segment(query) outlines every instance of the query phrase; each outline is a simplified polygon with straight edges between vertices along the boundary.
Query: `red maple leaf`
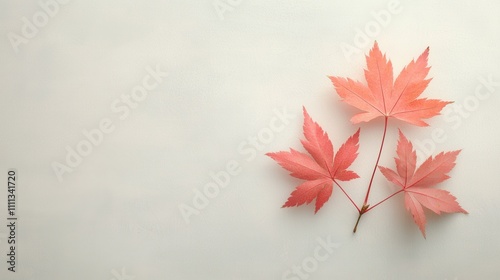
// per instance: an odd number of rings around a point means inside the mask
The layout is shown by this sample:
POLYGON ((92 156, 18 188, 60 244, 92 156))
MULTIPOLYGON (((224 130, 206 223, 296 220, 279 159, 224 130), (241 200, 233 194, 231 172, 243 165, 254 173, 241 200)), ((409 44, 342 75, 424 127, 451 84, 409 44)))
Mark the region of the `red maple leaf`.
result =
POLYGON ((356 173, 346 169, 351 165, 358 155, 359 130, 353 135, 342 145, 334 156, 334 151, 333 146, 326 132, 315 122, 311 118, 308 114, 305 108, 303 108, 304 116, 304 122, 303 129, 306 140, 301 140, 302 145, 310 155, 291 149, 289 153, 285 151, 265 154, 278 162, 285 169, 291 172, 290 175, 297 178, 306 180, 293 191, 287 201, 282 207, 289 207, 301 205, 305 203, 309 204, 316 198, 315 213, 326 203, 332 194, 333 186, 336 180, 343 181, 348 181, 359 177, 356 173))
POLYGON ((367 85, 349 78, 333 77, 329 77, 333 83, 338 94, 343 101, 365 112, 353 116, 351 120, 353 123, 366 122, 381 116, 395 118, 419 126, 427 126, 428 124, 422 120, 438 115, 442 108, 451 102, 425 98, 417 99, 425 89, 429 83, 431 79, 425 79, 430 69, 427 65, 429 47, 424 51, 416 61, 413 60, 403 69, 393 83, 393 71, 392 64, 379 49, 376 41, 368 56, 366 56, 367 68, 364 72, 367 85))
POLYGON ((449 178, 447 173, 451 171, 455 165, 455 160, 460 151, 442 152, 434 157, 430 157, 421 164, 420 167, 416 168, 416 162, 417 158, 411 142, 399 130, 399 139, 397 147, 396 167, 396 171, 390 169, 385 167, 379 166, 380 171, 389 181, 401 187, 405 197, 405 204, 406 208, 411 214, 415 222, 418 226, 425 238, 425 230, 426 218, 422 206, 438 214, 442 212, 451 213, 461 212, 462 213, 467 213, 459 204, 454 196, 447 191, 430 187, 439 183, 449 178))

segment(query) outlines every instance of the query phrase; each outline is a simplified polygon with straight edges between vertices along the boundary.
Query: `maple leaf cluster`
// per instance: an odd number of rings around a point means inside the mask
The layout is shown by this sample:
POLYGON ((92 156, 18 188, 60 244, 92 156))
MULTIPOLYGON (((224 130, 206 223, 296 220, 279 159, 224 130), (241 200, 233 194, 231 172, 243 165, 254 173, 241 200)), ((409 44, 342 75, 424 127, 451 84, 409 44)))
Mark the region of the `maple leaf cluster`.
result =
POLYGON ((378 165, 386 133, 388 120, 392 118, 418 126, 428 126, 424 120, 437 115, 450 102, 419 97, 432 79, 426 79, 430 68, 428 64, 429 47, 416 60, 412 60, 400 73, 394 82, 392 64, 380 50, 376 42, 366 57, 367 67, 364 72, 366 84, 347 78, 329 77, 342 101, 363 111, 350 119, 354 123, 367 122, 382 116, 385 120, 384 132, 381 147, 362 208, 356 205, 339 182, 359 178, 358 174, 348 169, 358 156, 360 128, 335 152, 331 140, 319 124, 313 121, 305 108, 303 108, 304 119, 303 132, 306 139, 300 141, 307 153, 294 150, 271 153, 266 153, 286 170, 291 171, 290 175, 305 181, 293 191, 283 207, 297 206, 310 203, 315 199, 315 214, 329 200, 335 185, 346 195, 359 212, 358 223, 360 216, 402 191, 406 208, 425 237, 426 218, 424 207, 438 214, 442 212, 451 213, 459 212, 467 213, 458 203, 455 197, 447 191, 431 187, 449 178, 448 174, 453 168, 460 150, 440 153, 434 157, 430 157, 417 168, 416 164, 417 158, 411 142, 399 130, 399 139, 396 150, 397 157, 395 157, 396 169, 394 170, 378 165), (400 188, 395 193, 371 207, 368 202, 373 177, 377 168, 387 180, 400 188))

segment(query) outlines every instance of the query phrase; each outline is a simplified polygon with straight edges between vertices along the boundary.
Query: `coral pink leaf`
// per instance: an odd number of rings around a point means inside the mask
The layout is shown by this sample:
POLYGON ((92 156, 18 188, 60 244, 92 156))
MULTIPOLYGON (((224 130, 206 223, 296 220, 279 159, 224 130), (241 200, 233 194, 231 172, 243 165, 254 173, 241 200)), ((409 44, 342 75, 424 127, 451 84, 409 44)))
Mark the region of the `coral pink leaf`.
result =
POLYGON ((401 187, 405 194, 405 204, 406 208, 411 214, 425 238, 425 229, 426 219, 423 207, 428 209, 438 214, 442 212, 451 213, 467 213, 458 203, 455 197, 447 191, 431 188, 433 186, 449 178, 448 173, 452 170, 455 165, 455 161, 460 151, 443 152, 434 157, 430 157, 416 169, 416 153, 411 143, 400 130, 397 149, 396 166, 397 172, 385 167, 379 166, 379 170, 385 176, 387 180, 401 187))
POLYGON ((290 152, 278 152, 266 154, 277 162, 285 169, 291 172, 291 176, 301 179, 306 180, 293 191, 283 207, 288 207, 297 206, 310 203, 316 198, 315 212, 317 212, 328 200, 332 193, 335 180, 346 181, 360 177, 354 172, 347 169, 357 157, 360 130, 346 140, 335 156, 333 146, 326 132, 315 122, 312 119, 304 107, 304 123, 303 127, 305 139, 301 141, 304 147, 310 155, 291 149, 290 152))
POLYGON ((425 126, 429 125, 422 119, 427 119, 439 114, 443 107, 450 103, 445 101, 424 99, 426 98, 417 99, 427 87, 431 79, 426 79, 428 73, 430 68, 427 64, 429 52, 429 47, 424 51, 416 61, 412 60, 401 72, 393 82, 393 71, 392 64, 380 50, 376 41, 366 58, 367 68, 365 71, 365 77, 367 86, 360 82, 348 78, 334 77, 329 77, 333 84, 337 93, 342 99, 346 103, 359 109, 363 112, 354 116, 351 121, 355 123, 366 122, 378 117, 391 117, 397 119, 419 126, 425 126))

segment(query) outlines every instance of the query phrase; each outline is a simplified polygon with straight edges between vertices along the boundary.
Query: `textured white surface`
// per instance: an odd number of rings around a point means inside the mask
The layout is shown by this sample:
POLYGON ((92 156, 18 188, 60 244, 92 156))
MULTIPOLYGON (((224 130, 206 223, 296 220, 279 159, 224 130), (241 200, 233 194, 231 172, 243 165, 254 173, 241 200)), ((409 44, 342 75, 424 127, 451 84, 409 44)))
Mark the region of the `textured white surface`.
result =
MULTIPOLYGON (((6 182, 7 168, 18 168, 18 264, 16 273, 7 272, 6 188, 0 192, 0 279, 100 279, 105 280, 208 279, 498 279, 500 258, 499 180, 500 56, 500 4, 495 1, 310 1, 290 0, 272 1, 220 0, 192 1, 73 1, 53 7, 45 24, 41 4, 4 0, 0 5, 1 60, 0 145, 1 182, 6 182), (463 149, 450 179, 439 186, 452 192, 470 215, 429 215, 426 241, 404 208, 401 195, 363 217, 357 234, 350 233, 358 214, 336 188, 329 202, 314 216, 313 205, 290 209, 279 209, 298 182, 263 153, 300 147, 303 104, 329 134, 336 147, 358 128, 347 121, 355 111, 339 101, 326 75, 348 76, 361 79, 365 55, 375 39, 393 62, 395 73, 430 45, 431 84, 423 95, 457 102, 445 115, 433 118, 428 129, 392 122, 381 164, 392 167, 398 127, 411 139, 430 149, 432 134, 441 134, 432 151, 463 149), (81 131, 96 129, 103 120, 113 127, 82 161, 58 179, 53 169, 54 162, 66 164, 67 151, 86 141, 81 131), (238 172, 187 224, 179 209, 180 205, 193 206, 194 195, 212 181, 210 174, 228 168, 238 172), (149 74, 147 67, 169 73, 125 116, 121 95, 129 95, 149 74), (473 97, 481 79, 496 81, 489 96, 473 97), (359 48, 359 52, 346 56, 341 47, 345 43, 359 48), (295 117, 284 122, 276 117, 284 110, 295 117), (10 43, 14 33, 20 36, 29 35, 22 43, 10 43), (377 22, 375 16, 391 9, 390 17, 377 22), (41 26, 35 31, 28 28, 22 17, 41 26), (251 147, 252 137, 260 137, 266 142, 251 147), (369 29, 366 45, 359 33, 369 29), (331 250, 321 247, 324 242, 333 243, 331 250)), ((380 121, 361 126, 360 155, 352 167, 363 177, 345 186, 361 204, 380 140, 382 125, 380 121)), ((371 201, 375 203, 393 190, 381 175, 377 174, 371 201)))

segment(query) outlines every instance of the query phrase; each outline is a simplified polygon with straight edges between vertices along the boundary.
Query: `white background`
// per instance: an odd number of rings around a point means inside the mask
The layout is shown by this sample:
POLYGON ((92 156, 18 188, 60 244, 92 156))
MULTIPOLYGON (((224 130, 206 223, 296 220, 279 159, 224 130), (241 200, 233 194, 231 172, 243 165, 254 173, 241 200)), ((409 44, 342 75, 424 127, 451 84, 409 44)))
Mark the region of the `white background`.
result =
MULTIPOLYGON (((1 91, 0 112, 0 164, 2 187, 0 202, 0 279, 116 279, 312 279, 498 279, 500 258, 498 203, 500 196, 498 164, 500 85, 500 5, 495 1, 420 1, 400 0, 385 21, 376 22, 376 15, 387 9, 390 1, 211 1, 73 1, 60 5, 43 24, 43 8, 35 1, 3 1, 0 5, 0 71, 1 91), (347 76, 363 80, 364 57, 376 39, 393 63, 396 73, 430 46, 431 83, 422 96, 453 101, 464 109, 462 115, 450 104, 447 114, 430 119, 430 127, 420 128, 392 120, 381 164, 392 168, 398 129, 433 153, 463 148, 450 178, 438 187, 451 191, 470 214, 429 215, 425 240, 404 207, 402 196, 397 196, 363 217, 357 234, 351 232, 358 213, 336 187, 328 203, 314 216, 313 205, 283 209, 279 208, 299 182, 264 154, 299 147, 302 136, 302 105, 327 130, 336 148, 359 127, 347 121, 358 111, 341 102, 326 75, 347 76), (18 169, 17 224, 17 273, 7 271, 7 169, 18 169), (212 181, 210 172, 219 172, 234 160, 241 171, 198 213, 185 220, 179 208, 182 204, 193 207, 194 194, 212 181), (114 127, 71 172, 63 173, 61 182, 54 171, 54 163, 66 164, 67 148, 74 149, 86 139, 81 131, 97 129, 102 119, 109 119, 114 127), (126 118, 111 107, 143 82, 148 67, 169 73, 126 118), (250 147, 249 137, 266 136, 277 109, 295 116, 262 143, 261 151, 250 147), (313 260, 321 239, 337 244, 324 262, 313 260), (25 18, 40 25, 21 43, 11 43, 13 34, 24 37, 25 18), (480 100, 474 94, 483 79, 496 81, 488 96, 480 100), (341 48, 348 44, 360 51, 349 56, 341 48), (302 276, 286 272, 305 263, 302 276), (430 140, 434 133, 443 134, 438 142, 430 140), (363 43, 362 32, 369 40, 363 43)), ((362 202, 381 137, 383 123, 379 120, 361 125, 360 154, 352 168, 362 177, 344 185, 357 203, 362 202)), ((396 189, 377 172, 370 202, 376 202, 396 189)))

